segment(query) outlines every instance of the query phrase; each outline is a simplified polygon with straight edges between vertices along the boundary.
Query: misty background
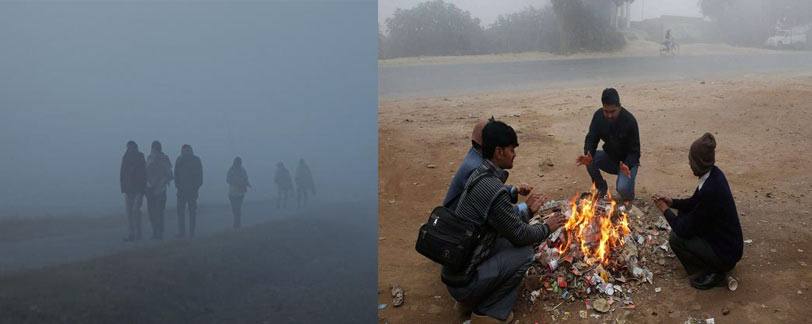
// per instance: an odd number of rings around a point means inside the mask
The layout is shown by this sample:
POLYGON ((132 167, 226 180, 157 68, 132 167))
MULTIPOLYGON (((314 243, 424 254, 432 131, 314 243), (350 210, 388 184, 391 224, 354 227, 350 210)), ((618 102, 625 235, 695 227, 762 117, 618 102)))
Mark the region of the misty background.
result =
MULTIPOLYGON (((190 144, 203 163, 204 181, 198 202, 202 205, 227 205, 226 173, 235 156, 241 156, 253 187, 245 201, 270 200, 277 196, 273 179, 276 163, 281 161, 293 173, 300 157, 311 167, 318 192, 313 201, 372 201, 376 198, 377 158, 376 108, 377 84, 372 28, 353 21, 362 15, 372 16, 376 7, 362 1, 320 2, 14 2, 0 2, 0 113, 0 217, 26 217, 74 215, 124 214, 124 200, 119 187, 119 169, 127 140, 137 141, 140 151, 148 156, 152 140, 159 140, 174 166, 182 144, 190 144)), ((173 209, 176 203, 174 183, 168 191, 167 209, 173 209)), ((175 218, 168 211, 167 222, 175 218)))
MULTIPOLYGON (((581 52, 609 52, 624 49, 629 41, 643 40, 658 43, 663 42, 667 30, 673 30, 673 40, 684 43, 712 43, 748 47, 765 47, 768 37, 790 33, 797 41, 812 30, 812 0, 674 0, 513 0, 497 1, 475 0, 380 0, 378 16, 379 59, 400 57, 473 55, 530 52, 546 52, 566 55, 581 52)), ((797 49, 810 49, 809 42, 784 41, 777 47, 791 47, 797 49)))
MULTIPOLYGON (((470 12, 472 16, 479 17, 482 23, 486 26, 494 23, 499 15, 505 15, 520 11, 528 7, 542 8, 550 4, 550 0, 502 0, 498 1, 486 0, 447 0, 446 2, 451 3, 470 12)), ((631 5, 631 20, 639 20, 658 17, 662 15, 674 15, 698 17, 702 16, 697 0, 635 0, 631 5)), ((392 17, 397 8, 409 9, 427 0, 378 0, 378 21, 383 24, 387 18, 392 17)))

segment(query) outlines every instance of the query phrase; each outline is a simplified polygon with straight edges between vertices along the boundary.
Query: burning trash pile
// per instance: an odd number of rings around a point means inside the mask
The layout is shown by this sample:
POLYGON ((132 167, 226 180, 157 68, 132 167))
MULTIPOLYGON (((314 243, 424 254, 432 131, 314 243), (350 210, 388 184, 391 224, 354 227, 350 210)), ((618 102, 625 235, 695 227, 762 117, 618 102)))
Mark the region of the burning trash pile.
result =
MULTIPOLYGON (((663 256, 674 257, 663 253, 668 252, 668 223, 658 214, 657 219, 645 220, 647 214, 638 208, 615 203, 610 196, 599 197, 593 185, 592 190, 575 196, 571 201, 549 201, 531 222, 541 222, 556 213, 563 213, 567 220, 564 226, 552 233, 548 239, 535 247, 536 260, 527 272, 525 283, 525 295, 530 303, 534 304, 541 300, 556 303, 573 302, 577 299, 584 300, 586 308, 603 313, 619 307, 631 309, 636 307, 630 296, 645 283, 653 284, 654 274, 646 268, 652 264, 664 265, 663 256), (651 226, 644 227, 644 221, 651 226)), ((580 316, 585 317, 586 312, 582 311, 580 316)))

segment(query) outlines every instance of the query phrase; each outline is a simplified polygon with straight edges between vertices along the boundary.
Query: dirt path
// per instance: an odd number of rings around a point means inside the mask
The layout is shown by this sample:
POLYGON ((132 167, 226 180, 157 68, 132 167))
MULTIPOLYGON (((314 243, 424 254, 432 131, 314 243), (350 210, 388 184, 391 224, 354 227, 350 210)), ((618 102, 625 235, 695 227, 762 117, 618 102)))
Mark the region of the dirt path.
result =
MULTIPOLYGON (((812 108, 812 72, 787 75, 752 75, 736 78, 696 81, 675 81, 651 83, 607 84, 618 88, 624 106, 636 116, 640 127, 642 146, 641 168, 638 174, 637 197, 646 198, 656 192, 679 197, 689 195, 697 184, 687 164, 687 150, 692 141, 707 130, 717 136, 717 165, 726 173, 739 209, 745 239, 753 242, 745 245, 744 258, 732 272, 741 280, 736 292, 719 289, 698 292, 690 287, 676 259, 666 260, 672 272, 655 276, 655 287, 662 287, 663 293, 654 293, 654 286, 646 286, 632 297, 638 308, 606 315, 588 322, 608 322, 618 319, 634 322, 665 322, 682 323, 689 318, 715 318, 717 322, 755 323, 808 321, 812 316, 809 287, 812 282, 812 223, 810 189, 812 155, 808 138, 812 138, 809 113, 812 108), (730 315, 721 314, 724 307, 730 308, 730 315)), ((574 159, 581 151, 590 116, 599 106, 601 86, 518 92, 481 93, 473 96, 381 101, 379 105, 379 158, 378 275, 379 303, 391 304, 379 313, 380 323, 450 323, 453 317, 452 301, 439 278, 439 266, 413 251, 417 230, 434 206, 440 204, 454 172, 469 147, 470 129, 476 121, 493 115, 516 128, 520 145, 509 183, 529 182, 554 199, 570 198, 575 192, 589 188, 589 178, 585 170, 575 166, 574 159), (387 290, 395 282, 407 292, 403 307, 393 308, 387 290)), ((519 323, 550 323, 551 316, 538 305, 530 309, 522 299, 516 307, 519 323)), ((581 321, 577 312, 584 309, 583 303, 563 304, 558 310, 571 313, 570 322, 581 321)))
MULTIPOLYGON (((177 219, 175 208, 166 210, 164 240, 150 240, 152 232, 151 224, 146 215, 142 215, 142 230, 143 240, 135 242, 123 242, 127 232, 126 220, 122 217, 74 218, 56 218, 8 221, 4 223, 0 235, 7 234, 0 242, 0 278, 16 272, 75 262, 99 257, 133 249, 149 247, 183 241, 175 238, 177 231, 177 219)), ((197 218, 197 236, 231 231, 233 220, 230 207, 222 205, 205 205, 199 207, 197 218)), ((274 208, 274 204, 266 201, 245 203, 243 214, 243 225, 247 227, 272 220, 288 219, 293 213, 301 213, 306 211, 292 208, 282 210, 274 208)), ((142 213, 146 214, 146 206, 142 206, 142 213)))
POLYGON ((374 202, 368 201, 363 203, 332 203, 314 207, 308 210, 291 211, 291 217, 253 224, 237 231, 226 230, 199 236, 192 240, 177 240, 121 251, 102 257, 0 277, 0 323, 332 323, 367 323, 374 320, 372 309, 375 292, 361 287, 370 287, 375 277, 374 264, 375 238, 370 226, 374 221, 374 202), (367 308, 368 312, 347 311, 367 308))

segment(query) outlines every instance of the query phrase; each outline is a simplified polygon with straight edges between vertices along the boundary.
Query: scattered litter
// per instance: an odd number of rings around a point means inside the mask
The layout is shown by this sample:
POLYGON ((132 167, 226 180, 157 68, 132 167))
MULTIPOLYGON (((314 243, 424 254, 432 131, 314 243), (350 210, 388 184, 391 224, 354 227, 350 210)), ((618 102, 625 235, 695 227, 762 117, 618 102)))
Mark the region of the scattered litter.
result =
POLYGON ((438 300, 442 298, 441 296, 437 295, 433 297, 437 300, 438 300))
POLYGON ((387 308, 387 304, 382 304, 378 305, 378 310, 382 310, 387 308))
POLYGON ((585 319, 588 317, 588 314, 586 310, 580 310, 579 313, 580 318, 585 319))
POLYGON ((393 306, 397 307, 401 306, 404 302, 404 294, 403 290, 396 284, 392 286, 392 288, 391 292, 393 299, 393 306))
POLYGON ((750 244, 754 241, 751 239, 747 239, 749 240, 744 240, 744 243, 749 244, 750 244))
POLYGON ((726 281, 727 286, 730 291, 734 291, 736 290, 738 285, 738 281, 734 276, 730 275, 727 276, 726 281))
POLYGON ((715 319, 713 318, 709 318, 704 322, 707 324, 715 324, 715 319))
POLYGON ((428 164, 426 167, 431 169, 436 168, 437 168, 437 166, 433 164, 428 164))
POLYGON ((778 252, 777 251, 776 249, 771 249, 770 251, 774 253, 778 252))
POLYGON ((385 240, 387 238, 385 237, 379 237, 379 241, 385 240))
POLYGON ((798 290, 797 293, 799 295, 803 295, 803 292, 800 290, 798 290))
POLYGON ((655 290, 656 293, 660 293, 662 290, 662 288, 660 287, 656 287, 655 290))
POLYGON ((656 225, 658 229, 663 230, 670 230, 671 228, 666 219, 662 217, 659 217, 659 220, 657 224, 656 225))
POLYGON ((686 324, 700 324, 704 322, 700 319, 697 319, 692 317, 688 317, 690 318, 683 323, 686 324))
POLYGON ((726 316, 727 315, 731 312, 730 311, 727 307, 724 307, 722 310, 722 314, 726 316))
POLYGON ((801 253, 805 252, 801 249, 796 250, 800 253, 801 253))
POLYGON ((593 300, 592 307, 597 311, 603 313, 605 313, 609 311, 610 307, 606 299, 600 298, 599 298, 594 301, 593 300))
POLYGON ((396 201, 395 200, 391 200, 390 199, 389 204, 394 204, 396 201))

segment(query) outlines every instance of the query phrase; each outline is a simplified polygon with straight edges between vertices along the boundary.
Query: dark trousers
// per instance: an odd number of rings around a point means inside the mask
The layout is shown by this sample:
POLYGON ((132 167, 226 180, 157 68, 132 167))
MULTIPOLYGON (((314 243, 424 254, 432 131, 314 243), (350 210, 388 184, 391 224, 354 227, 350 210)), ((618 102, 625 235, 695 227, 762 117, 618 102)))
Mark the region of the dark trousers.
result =
POLYGON ((164 226, 164 213, 166 205, 167 196, 166 195, 166 191, 159 193, 147 193, 147 205, 149 217, 152 227, 152 237, 155 239, 159 239, 163 238, 164 226))
POLYGON ((456 300, 471 307, 475 313, 503 320, 507 319, 514 306, 519 294, 523 278, 533 259, 533 251, 531 246, 516 247, 506 239, 500 237, 495 243, 490 256, 477 267, 477 274, 468 285, 460 287, 448 287, 450 295, 456 300))
POLYGON ((302 207, 306 206, 308 197, 308 190, 305 188, 297 188, 297 207, 302 207))
POLYGON ((709 272, 722 273, 730 271, 734 267, 725 265, 715 253, 710 245, 703 239, 695 236, 688 238, 681 237, 672 231, 669 238, 669 243, 672 249, 689 275, 697 273, 709 272))
POLYGON ((143 200, 144 193, 125 193, 125 205, 128 222, 129 234, 127 240, 141 240, 141 207, 143 200))
POLYGON ((235 229, 241 227, 241 210, 244 198, 244 195, 230 195, 229 198, 234 218, 233 226, 235 229))
POLYGON ((277 208, 286 208, 287 206, 287 202, 291 193, 292 189, 283 189, 279 186, 277 201, 277 208))
POLYGON ((619 161, 614 159, 602 150, 597 150, 593 158, 592 163, 586 166, 588 172, 597 189, 601 194, 605 194, 608 189, 607 183, 601 175, 601 170, 610 174, 617 175, 616 187, 619 194, 623 200, 634 200, 635 182, 638 166, 630 168, 631 179, 620 171, 619 161))
POLYGON ((196 219, 197 203, 197 195, 185 195, 178 192, 177 216, 178 214, 178 235, 182 237, 185 236, 186 231, 185 220, 185 210, 188 205, 189 211, 189 232, 190 236, 194 236, 195 232, 196 219))

